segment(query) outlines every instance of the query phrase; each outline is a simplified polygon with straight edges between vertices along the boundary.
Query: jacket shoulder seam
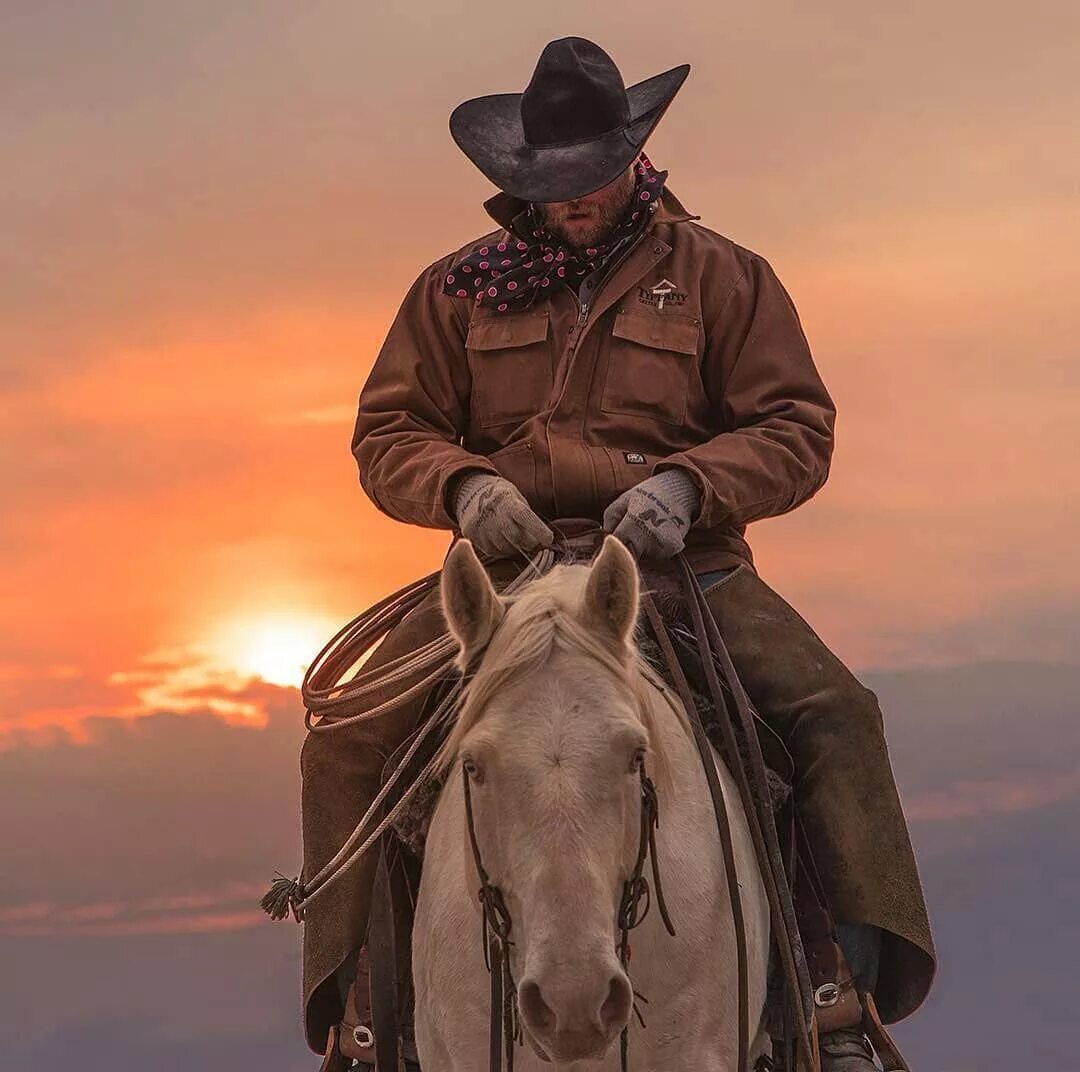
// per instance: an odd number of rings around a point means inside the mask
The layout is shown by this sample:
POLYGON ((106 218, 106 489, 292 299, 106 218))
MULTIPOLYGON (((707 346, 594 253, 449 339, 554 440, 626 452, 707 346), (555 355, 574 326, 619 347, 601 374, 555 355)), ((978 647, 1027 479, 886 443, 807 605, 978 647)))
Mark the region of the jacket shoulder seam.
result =
POLYGON ((709 239, 711 244, 719 247, 730 253, 737 272, 720 300, 719 307, 706 328, 706 335, 711 336, 739 286, 748 277, 750 264, 757 260, 764 260, 760 255, 736 242, 731 238, 705 225, 691 221, 687 221, 694 229, 709 239))
POLYGON ((733 282, 721 301, 720 305, 716 313, 706 331, 707 339, 711 339, 719 322, 726 310, 728 305, 739 286, 747 276, 745 268, 733 282))

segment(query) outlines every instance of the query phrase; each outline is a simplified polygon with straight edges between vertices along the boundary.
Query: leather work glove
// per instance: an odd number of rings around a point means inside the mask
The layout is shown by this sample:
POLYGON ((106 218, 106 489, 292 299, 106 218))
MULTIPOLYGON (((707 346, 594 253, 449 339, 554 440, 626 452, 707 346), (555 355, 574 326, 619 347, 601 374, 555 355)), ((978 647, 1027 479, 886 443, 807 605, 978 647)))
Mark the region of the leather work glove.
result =
POLYGON ((454 496, 454 511, 462 535, 469 539, 480 552, 493 557, 506 557, 516 553, 530 555, 542 547, 550 546, 554 539, 554 533, 532 509, 515 485, 503 477, 484 472, 473 472, 462 479, 454 496))
POLYGON ((670 469, 648 478, 622 494, 608 506, 603 517, 603 528, 617 537, 628 546, 637 559, 669 559, 683 549, 686 535, 701 507, 701 494, 694 478, 683 469, 670 469))

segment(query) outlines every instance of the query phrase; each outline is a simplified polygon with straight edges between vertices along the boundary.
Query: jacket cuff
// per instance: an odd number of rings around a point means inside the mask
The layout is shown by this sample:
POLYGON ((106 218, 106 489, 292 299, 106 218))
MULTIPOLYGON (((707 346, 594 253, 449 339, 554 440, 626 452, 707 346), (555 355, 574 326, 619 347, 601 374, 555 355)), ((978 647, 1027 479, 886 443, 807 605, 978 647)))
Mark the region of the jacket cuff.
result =
POLYGON ((481 456, 477 455, 446 467, 440 472, 437 490, 437 512, 446 519, 443 527, 458 530, 454 500, 463 480, 470 474, 482 473, 500 476, 498 470, 481 456))
POLYGON ((720 503, 711 483, 693 460, 684 454, 673 454, 657 462, 652 466, 651 475, 674 469, 681 470, 693 479, 700 496, 700 506, 697 514, 691 523, 691 528, 696 527, 708 528, 718 523, 726 512, 720 503))

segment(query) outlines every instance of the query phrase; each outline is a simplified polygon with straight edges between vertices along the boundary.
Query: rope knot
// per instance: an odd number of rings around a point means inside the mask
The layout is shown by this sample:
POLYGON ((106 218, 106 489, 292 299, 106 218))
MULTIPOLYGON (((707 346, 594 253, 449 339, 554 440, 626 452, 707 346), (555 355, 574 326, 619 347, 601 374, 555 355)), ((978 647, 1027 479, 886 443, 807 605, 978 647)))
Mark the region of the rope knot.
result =
POLYGON ((305 891, 299 875, 291 879, 278 872, 269 890, 260 901, 260 905, 272 920, 278 921, 285 918, 290 912, 295 920, 300 923, 303 919, 303 911, 300 907, 305 898, 305 891))

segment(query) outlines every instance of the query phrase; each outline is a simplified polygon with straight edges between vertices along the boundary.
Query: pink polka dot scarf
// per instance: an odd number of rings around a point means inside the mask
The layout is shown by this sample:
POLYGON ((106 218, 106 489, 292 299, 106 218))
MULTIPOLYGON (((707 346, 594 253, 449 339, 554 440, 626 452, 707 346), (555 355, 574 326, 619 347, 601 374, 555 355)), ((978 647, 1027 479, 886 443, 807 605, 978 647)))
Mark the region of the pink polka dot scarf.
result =
POLYGON ((462 298, 471 297, 477 304, 494 308, 498 313, 530 306, 534 299, 552 285, 562 281, 575 282, 600 267, 613 250, 645 227, 654 206, 658 204, 668 172, 656 172, 645 154, 641 153, 636 165, 637 177, 634 196, 626 212, 605 242, 582 250, 575 250, 556 239, 544 228, 536 225, 532 232, 533 242, 513 238, 495 245, 480 247, 457 264, 446 276, 442 292, 462 298))

